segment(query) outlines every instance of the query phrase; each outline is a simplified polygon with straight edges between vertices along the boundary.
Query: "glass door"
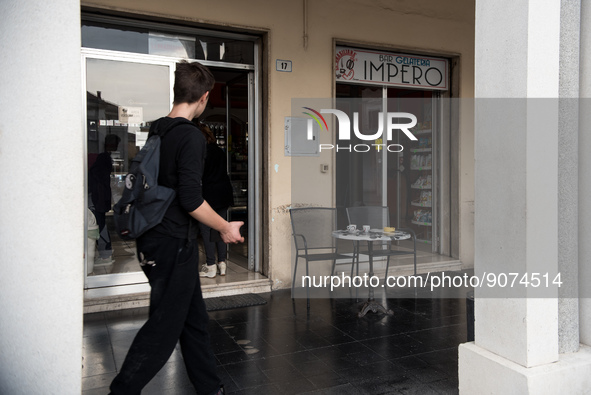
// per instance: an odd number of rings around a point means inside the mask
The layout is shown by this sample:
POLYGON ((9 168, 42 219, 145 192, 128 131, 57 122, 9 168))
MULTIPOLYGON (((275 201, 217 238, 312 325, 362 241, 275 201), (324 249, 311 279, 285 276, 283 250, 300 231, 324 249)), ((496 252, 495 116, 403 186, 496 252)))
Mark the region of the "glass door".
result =
POLYGON ((86 108, 87 182, 88 208, 87 212, 86 287, 90 288, 103 286, 141 283, 146 281, 137 261, 134 243, 118 238, 114 224, 112 207, 120 198, 124 184, 124 176, 127 172, 131 161, 145 143, 151 121, 156 120, 170 111, 172 99, 171 86, 174 63, 147 61, 141 59, 88 55, 83 57, 85 72, 86 108))
MULTIPOLYGON (((336 205, 340 208, 356 206, 382 205, 384 192, 383 187, 383 168, 384 150, 357 148, 373 142, 361 140, 352 132, 350 141, 345 144, 339 142, 340 146, 336 156, 336 173, 337 181, 336 205)), ((367 134, 375 133, 378 129, 380 113, 383 112, 383 91, 382 87, 357 85, 337 84, 337 93, 336 108, 349 115, 349 119, 354 122, 353 114, 358 113, 357 126, 362 133, 367 134)), ((345 214, 345 210, 339 210, 337 225, 339 229, 345 228, 348 221, 345 214)))
MULTIPOLYGON (((336 185, 337 207, 368 206, 388 206, 390 215, 390 225, 399 228, 411 228, 417 236, 417 248, 429 252, 438 252, 438 201, 437 197, 438 167, 437 118, 434 114, 434 92, 426 90, 413 90, 364 85, 337 84, 337 108, 349 115, 352 125, 365 135, 375 134, 379 127, 381 112, 384 135, 376 140, 364 141, 351 134, 351 149, 338 149, 336 156, 336 185), (414 142, 400 130, 393 130, 391 141, 386 141, 387 112, 403 112, 413 114, 417 119, 417 125, 410 130, 418 139, 414 142)), ((337 221, 339 229, 345 228, 348 219, 342 214, 337 221)), ((407 118, 399 122, 408 123, 407 118)))
POLYGON ((438 246, 438 201, 437 197, 438 173, 438 149, 436 128, 437 124, 434 114, 434 93, 430 91, 387 88, 388 111, 410 113, 416 116, 418 124, 411 130, 417 141, 410 140, 402 133, 394 134, 395 142, 404 146, 404 150, 388 161, 387 170, 387 191, 386 204, 390 209, 390 221, 396 228, 412 228, 417 237, 417 248, 429 252, 438 252, 438 246))
POLYGON ((208 107, 200 117, 200 121, 207 125, 215 135, 218 144, 227 154, 228 171, 233 189, 233 204, 228 210, 228 220, 235 221, 243 221, 244 225, 241 230, 245 239, 244 243, 229 245, 228 260, 248 270, 255 270, 254 259, 254 238, 249 236, 253 234, 254 218, 253 193, 255 189, 253 165, 252 123, 253 72, 249 71, 221 69, 213 68, 210 68, 216 79, 216 84, 210 96, 208 107))

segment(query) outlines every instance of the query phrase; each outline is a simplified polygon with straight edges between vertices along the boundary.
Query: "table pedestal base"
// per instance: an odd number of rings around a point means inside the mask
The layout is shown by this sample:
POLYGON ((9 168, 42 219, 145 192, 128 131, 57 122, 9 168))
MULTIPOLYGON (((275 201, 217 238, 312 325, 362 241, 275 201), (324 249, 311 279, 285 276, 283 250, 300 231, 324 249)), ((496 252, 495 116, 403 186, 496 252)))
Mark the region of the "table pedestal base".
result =
POLYGON ((358 314, 359 319, 360 318, 364 316, 370 311, 374 313, 383 313, 389 315, 393 315, 393 311, 391 310, 387 310, 380 304, 373 299, 371 299, 364 303, 364 304, 361 310, 358 314))

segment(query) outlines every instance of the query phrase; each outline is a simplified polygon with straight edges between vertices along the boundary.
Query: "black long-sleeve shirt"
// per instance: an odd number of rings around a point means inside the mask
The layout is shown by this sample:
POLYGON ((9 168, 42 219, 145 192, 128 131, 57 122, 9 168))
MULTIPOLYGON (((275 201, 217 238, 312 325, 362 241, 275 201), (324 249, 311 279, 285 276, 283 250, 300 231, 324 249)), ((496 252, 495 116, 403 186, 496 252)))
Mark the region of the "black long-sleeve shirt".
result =
MULTIPOLYGON (((206 141, 201 131, 194 124, 182 123, 168 131, 161 141, 160 160, 158 184, 176 190, 175 198, 167 210, 161 223, 146 233, 152 236, 163 235, 181 238, 188 238, 189 224, 193 220, 193 233, 197 228, 195 220, 188 214, 200 206, 204 201, 202 194, 202 180, 206 150, 206 141)), ((163 130, 173 122, 184 119, 164 117, 156 121, 159 130, 163 130)))
POLYGON ((229 207, 234 204, 233 197, 233 190, 231 182, 227 172, 226 154, 215 142, 207 144, 207 154, 204 165, 203 184, 203 196, 213 209, 220 209, 229 207))

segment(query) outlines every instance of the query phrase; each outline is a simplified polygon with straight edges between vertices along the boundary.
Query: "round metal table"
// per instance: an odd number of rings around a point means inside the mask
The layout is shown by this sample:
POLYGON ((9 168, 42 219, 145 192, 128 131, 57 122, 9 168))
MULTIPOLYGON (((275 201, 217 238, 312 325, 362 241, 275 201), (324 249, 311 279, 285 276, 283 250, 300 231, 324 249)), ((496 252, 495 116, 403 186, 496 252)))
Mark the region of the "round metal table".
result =
MULTIPOLYGON (((371 229, 368 233, 361 230, 353 232, 342 230, 332 231, 332 237, 343 240, 352 240, 355 244, 355 253, 358 261, 359 247, 359 243, 363 241, 367 242, 368 247, 369 265, 369 276, 373 278, 373 242, 386 242, 410 239, 412 234, 400 231, 390 232, 386 232, 376 229, 371 229)), ((370 286, 369 291, 368 299, 364 304, 358 314, 359 317, 363 317, 370 311, 376 313, 380 312, 390 315, 394 314, 392 310, 388 310, 376 301, 374 297, 374 288, 370 286)))

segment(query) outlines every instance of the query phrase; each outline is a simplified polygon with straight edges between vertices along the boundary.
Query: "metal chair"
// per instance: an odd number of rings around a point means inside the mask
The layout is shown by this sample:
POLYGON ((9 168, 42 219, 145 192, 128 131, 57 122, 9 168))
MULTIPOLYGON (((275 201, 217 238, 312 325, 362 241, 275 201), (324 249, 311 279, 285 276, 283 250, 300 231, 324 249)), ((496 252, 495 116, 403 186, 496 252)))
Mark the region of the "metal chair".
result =
MULTIPOLYGON (((337 259, 350 259, 354 263, 355 255, 351 256, 338 253, 336 239, 332 237, 332 232, 336 230, 337 208, 315 207, 306 207, 304 208, 291 208, 290 213, 291 222, 296 253, 292 286, 292 296, 294 292, 298 262, 301 257, 306 260, 306 276, 309 276, 309 262, 332 261, 332 269, 331 273, 333 275, 337 259)), ((310 308, 309 293, 309 284, 307 284, 307 307, 310 308)))
MULTIPOLYGON (((389 210, 387 206, 360 206, 346 208, 349 224, 355 224, 358 228, 364 225, 369 225, 373 229, 382 229, 390 226, 389 215, 389 210)), ((416 250, 416 236, 414 231, 409 228, 396 228, 398 230, 411 233, 413 241, 413 251, 397 250, 392 249, 392 243, 389 243, 388 249, 375 249, 372 251, 373 257, 387 257, 387 262, 384 282, 387 279, 391 256, 414 254, 414 274, 417 275, 416 250)), ((358 264, 360 251, 357 247, 355 253, 358 264)))

